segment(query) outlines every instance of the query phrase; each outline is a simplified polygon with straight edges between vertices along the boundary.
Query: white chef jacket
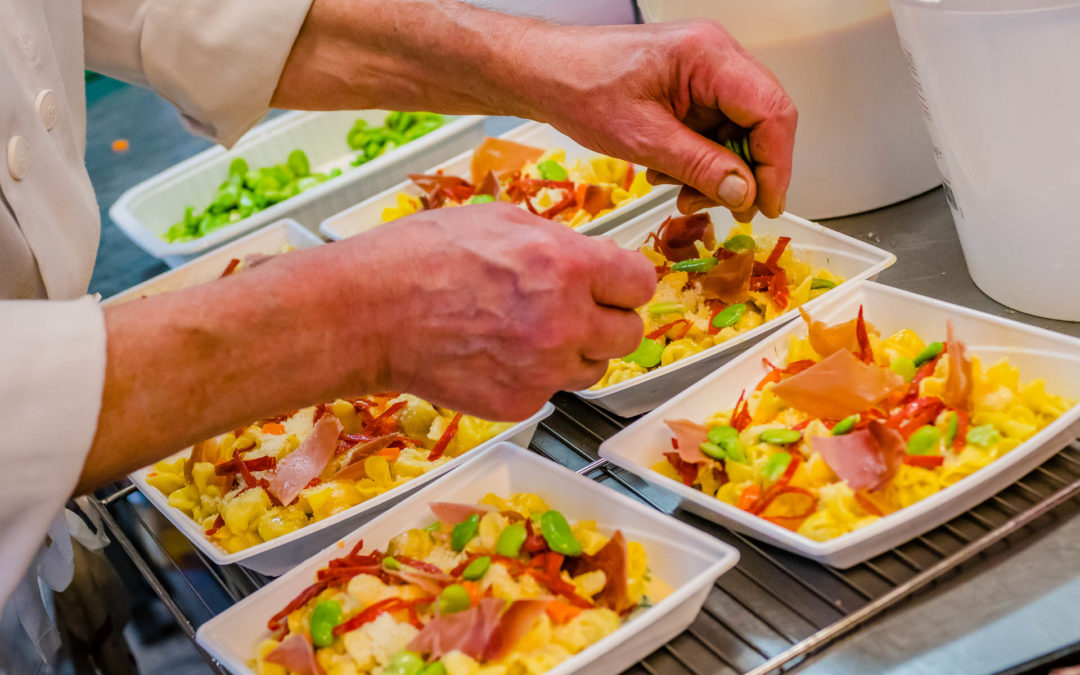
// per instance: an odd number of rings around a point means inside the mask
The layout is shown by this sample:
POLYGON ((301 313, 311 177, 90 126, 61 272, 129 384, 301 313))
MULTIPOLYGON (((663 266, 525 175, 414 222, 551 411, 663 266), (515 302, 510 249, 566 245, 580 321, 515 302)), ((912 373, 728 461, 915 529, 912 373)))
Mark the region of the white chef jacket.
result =
POLYGON ((228 146, 264 115, 289 52, 312 0, 0 0, 0 430, 0 607, 4 606, 40 549, 47 532, 74 489, 96 430, 105 373, 105 330, 101 308, 86 294, 99 237, 98 209, 83 161, 86 137, 84 67, 154 89, 177 105, 187 126, 228 146))

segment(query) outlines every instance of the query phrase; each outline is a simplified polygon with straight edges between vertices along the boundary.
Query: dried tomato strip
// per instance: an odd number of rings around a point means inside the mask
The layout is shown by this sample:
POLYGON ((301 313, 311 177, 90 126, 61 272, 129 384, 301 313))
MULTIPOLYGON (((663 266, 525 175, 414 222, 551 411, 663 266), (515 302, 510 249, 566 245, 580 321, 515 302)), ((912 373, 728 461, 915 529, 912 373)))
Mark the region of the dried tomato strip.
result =
POLYGON ((439 459, 444 453, 456 432, 462 417, 462 413, 457 413, 445 429, 428 456, 428 461, 433 461, 439 459))
POLYGON ((673 329, 681 324, 685 325, 684 329, 678 336, 672 339, 683 339, 691 326, 689 320, 685 319, 678 319, 664 325, 649 333, 645 337, 648 339, 655 340, 666 334, 668 331, 673 329))
POLYGON ((944 457, 940 455, 916 455, 906 454, 903 458, 903 463, 908 465, 925 468, 934 468, 940 466, 944 463, 944 457))
POLYGON ((873 363, 874 359, 872 349, 870 344, 864 316, 863 306, 860 304, 856 325, 856 336, 860 351, 858 355, 861 360, 868 364, 873 363))

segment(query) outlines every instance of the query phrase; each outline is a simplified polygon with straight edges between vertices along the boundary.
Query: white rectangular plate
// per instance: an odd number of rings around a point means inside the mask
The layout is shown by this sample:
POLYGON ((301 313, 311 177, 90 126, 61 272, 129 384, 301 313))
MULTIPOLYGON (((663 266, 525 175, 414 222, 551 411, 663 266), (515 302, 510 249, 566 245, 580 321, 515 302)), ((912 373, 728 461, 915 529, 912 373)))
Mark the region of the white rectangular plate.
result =
MULTIPOLYGON (((634 378, 602 389, 577 391, 577 395, 621 416, 633 416, 653 409, 737 354, 751 346, 754 342, 798 316, 797 308, 792 310, 732 339, 704 350, 689 357, 634 378)), ((896 258, 893 254, 796 216, 786 213, 774 220, 758 215, 752 222, 754 235, 791 236, 790 246, 798 257, 807 261, 814 267, 822 267, 844 277, 847 281, 803 306, 812 313, 820 302, 839 294, 846 294, 854 282, 866 279, 874 280, 880 272, 894 263, 896 258)), ((625 248, 636 249, 643 245, 650 232, 655 232, 667 217, 681 215, 673 204, 665 204, 641 215, 604 235, 625 248)), ((719 240, 724 238, 735 222, 729 211, 723 208, 708 209, 719 240)))
POLYGON ((290 218, 274 223, 170 270, 108 298, 103 304, 118 304, 141 298, 177 290, 218 279, 226 269, 231 259, 235 258, 243 260, 247 255, 258 254, 274 255, 279 253, 286 244, 298 250, 321 245, 323 240, 290 218))
MULTIPOLYGON (((742 389, 751 389, 764 375, 761 358, 784 364, 790 335, 805 335, 806 325, 800 321, 785 327, 681 394, 601 444, 601 456, 677 494, 687 509, 730 528, 826 564, 845 569, 891 549, 959 515, 1011 484, 1080 435, 1080 404, 1072 408, 1022 445, 957 483, 869 525, 826 542, 816 542, 668 478, 650 469, 670 445, 671 434, 663 420, 684 418, 703 422, 711 413, 733 406, 742 389)), ((1080 401, 1080 343, 1078 339, 877 284, 864 281, 847 294, 830 297, 814 311, 813 318, 830 324, 851 319, 863 305, 866 319, 885 336, 908 327, 927 340, 944 339, 947 318, 952 320, 958 337, 987 367, 1006 355, 1024 382, 1043 377, 1049 392, 1080 401)))
MULTIPOLYGON (((503 497, 516 492, 535 492, 572 521, 592 518, 603 532, 621 530, 627 539, 643 543, 652 572, 673 587, 673 594, 634 617, 615 632, 547 672, 551 675, 618 673, 644 657, 686 628, 698 613, 715 579, 738 562, 737 550, 659 512, 510 443, 504 443, 473 456, 461 469, 420 491, 390 511, 342 539, 346 551, 363 538, 366 548, 384 548, 390 538, 402 531, 426 525, 433 519, 428 504, 433 501, 474 503, 491 491, 503 497)), ((342 553, 342 546, 332 545, 200 627, 195 638, 204 649, 234 673, 253 673, 247 664, 259 642, 269 636, 265 622, 312 582, 317 570, 342 553)))
MULTIPOLYGON (((383 225, 382 214, 384 208, 396 206, 398 194, 403 192, 418 197, 424 193, 410 181, 406 180, 348 209, 325 220, 320 227, 322 234, 331 240, 340 240, 383 225)), ((565 149, 567 161, 599 156, 547 125, 529 121, 500 136, 505 139, 545 149, 558 148, 565 149)), ((596 234, 607 230, 675 195, 675 186, 655 186, 647 195, 627 203, 608 214, 581 226, 576 231, 587 234, 596 234)), ((429 174, 441 170, 445 175, 469 176, 473 151, 470 150, 442 164, 432 166, 423 172, 429 174)), ((643 167, 635 165, 635 172, 645 171, 643 167)))
POLYGON ((255 127, 230 150, 216 145, 130 188, 108 209, 111 220, 144 251, 174 266, 195 255, 276 220, 289 216, 313 231, 321 220, 390 186, 401 174, 416 171, 472 147, 483 138, 484 116, 446 117, 446 125, 356 168, 349 165, 357 153, 347 146, 346 135, 358 118, 374 125, 381 125, 388 111, 289 112, 255 127), (227 177, 228 166, 234 158, 244 157, 252 168, 282 163, 293 149, 305 150, 314 171, 324 172, 340 167, 344 174, 242 220, 189 242, 169 243, 159 237, 181 219, 188 204, 200 210, 210 202, 218 185, 227 177))

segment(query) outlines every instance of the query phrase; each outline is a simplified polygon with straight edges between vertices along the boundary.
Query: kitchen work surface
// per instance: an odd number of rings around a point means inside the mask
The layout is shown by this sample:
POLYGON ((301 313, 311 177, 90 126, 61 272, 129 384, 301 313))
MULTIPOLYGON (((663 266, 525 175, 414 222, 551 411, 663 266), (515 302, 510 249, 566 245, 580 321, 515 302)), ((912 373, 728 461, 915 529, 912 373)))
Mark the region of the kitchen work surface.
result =
MULTIPOLYGON (((529 449, 722 539, 740 551, 740 562, 713 586, 703 609, 689 629, 627 671, 637 673, 697 673, 766 672, 782 667, 817 673, 910 672, 994 673, 1080 642, 1080 510, 1075 495, 1080 493, 1080 445, 1075 443, 1002 493, 926 535, 845 571, 838 571, 747 539, 674 507, 678 498, 596 458, 598 444, 629 423, 565 393, 555 397, 556 413, 542 423, 529 449)), ((142 252, 107 221, 104 211, 124 189, 209 146, 182 130, 171 107, 151 93, 100 79, 90 84, 88 166, 103 213, 102 245, 90 290, 108 296, 166 270, 163 264, 142 252), (125 155, 111 152, 110 142, 127 137, 131 148, 125 155), (130 125, 132 111, 138 111, 139 127, 130 125)), ((112 539, 187 634, 265 583, 266 578, 235 566, 215 567, 193 550, 126 484, 102 490, 89 508, 106 517, 112 539)), ((968 277, 944 196, 935 190, 888 208, 824 223, 834 229, 895 253, 899 262, 879 275, 881 283, 1078 336, 1080 325, 1039 319, 1013 312, 984 296, 968 277)), ((194 656, 169 672, 216 672, 217 666, 194 656)), ((515 120, 488 120, 488 134, 503 133, 515 120)))

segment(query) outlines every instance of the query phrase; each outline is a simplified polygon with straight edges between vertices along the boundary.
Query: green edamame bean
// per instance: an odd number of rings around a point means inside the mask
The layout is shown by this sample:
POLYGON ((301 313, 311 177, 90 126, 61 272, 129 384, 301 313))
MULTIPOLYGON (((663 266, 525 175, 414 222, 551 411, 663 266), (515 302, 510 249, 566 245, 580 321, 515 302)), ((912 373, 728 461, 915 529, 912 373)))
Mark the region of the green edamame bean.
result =
POLYGON ((436 661, 426 666, 420 673, 420 675, 447 675, 447 670, 445 665, 440 661, 436 661))
POLYGON ((309 624, 312 643, 317 647, 329 647, 332 643, 334 638, 332 630, 343 621, 343 614, 341 606, 337 601, 327 600, 318 603, 312 613, 309 624))
POLYGON ((310 163, 306 154, 301 149, 296 149, 289 153, 287 160, 288 167, 296 177, 302 177, 310 174, 310 163))
POLYGON ((897 374, 904 378, 905 382, 910 382, 915 376, 917 368, 913 360, 901 357, 894 360, 890 365, 890 369, 897 374))
POLYGON ((309 175, 299 179, 296 183, 297 191, 302 192, 317 186, 322 182, 320 175, 309 175))
POLYGON ((238 176, 242 178, 248 173, 249 169, 247 162, 242 157, 237 157, 232 160, 228 169, 229 176, 238 176))
POLYGON ((946 422, 945 443, 945 447, 950 447, 953 445, 959 426, 959 416, 955 411, 949 414, 946 422))
POLYGON ((664 346, 660 341, 644 338, 641 343, 635 351, 628 355, 623 357, 624 361, 635 363, 645 368, 651 368, 660 364, 664 346))
POLYGON ((538 164, 536 168, 540 171, 541 178, 545 180, 562 181, 567 179, 567 171, 557 161, 550 159, 538 164))
POLYGON ((451 545, 454 550, 459 552, 477 535, 479 526, 479 517, 476 513, 465 520, 454 525, 451 535, 451 545))
POLYGON ((914 455, 924 455, 937 454, 938 447, 942 437, 940 430, 931 425, 924 425, 918 429, 909 437, 907 445, 907 453, 914 455))
POLYGON ((791 454, 787 452, 778 452, 769 456, 766 461, 763 470, 763 474, 768 481, 773 482, 778 480, 786 471, 792 460, 791 454))
POLYGON ((575 556, 580 555, 582 551, 580 543, 576 540, 566 519, 559 511, 550 510, 543 513, 540 520, 541 528, 541 533, 551 550, 566 556, 575 556))
POLYGON ((989 447, 1001 441, 1003 436, 990 424, 986 424, 969 430, 966 435, 966 441, 971 444, 977 445, 981 447, 989 447))
POLYGON ((395 557, 391 556, 387 556, 382 559, 382 565, 385 569, 392 570, 401 570, 401 564, 395 557))
POLYGON ((745 314, 747 310, 746 304, 742 303, 737 303, 725 308, 716 314, 712 320, 712 326, 719 329, 732 326, 738 322, 745 314))
POLYGON ((861 419, 860 414, 854 414, 840 420, 831 430, 831 435, 836 436, 848 434, 861 419))
POLYGON ((671 266, 671 271, 680 271, 706 273, 713 269, 718 263, 718 259, 711 257, 704 258, 696 258, 682 261, 675 263, 671 266))
POLYGON ((511 558, 516 558, 527 537, 527 531, 525 527, 521 522, 513 523, 504 528, 497 539, 496 546, 496 553, 511 558))
POLYGON ((439 610, 441 614, 449 614, 459 612, 468 609, 471 603, 471 599, 467 590, 459 584, 451 584, 444 589, 440 594, 438 601, 439 610))
POLYGON ((764 431, 759 434, 759 441, 765 443, 776 445, 786 445, 795 443, 802 439, 802 432, 792 429, 770 429, 764 431))
POLYGON ((381 671, 383 675, 418 675, 424 670, 425 664, 423 659, 419 654, 406 650, 402 650, 394 653, 386 666, 381 671))
POLYGON ((826 289, 831 289, 836 287, 837 283, 829 279, 814 277, 811 282, 811 290, 826 289))
POLYGON ((222 213, 235 207, 239 198, 239 188, 233 185, 227 185, 216 192, 210 211, 217 213, 222 213))
POLYGON ((718 445, 709 441, 701 442, 698 449, 706 456, 716 460, 722 460, 726 458, 726 452, 718 445))
POLYGON ((922 365, 936 357, 943 351, 944 346, 942 342, 932 342, 925 347, 913 360, 916 367, 922 366, 922 365))
POLYGON ((672 313, 682 314, 685 313, 686 309, 684 305, 677 303, 668 302, 664 303, 655 303, 648 306, 648 313, 655 315, 660 315, 672 313))
POLYGON ((720 425, 710 429, 707 435, 708 441, 721 449, 726 459, 732 461, 740 463, 746 463, 746 458, 742 442, 741 442, 738 431, 732 427, 727 425, 720 425))
POLYGON ((470 204, 476 204, 491 203, 495 201, 494 196, 487 194, 480 194, 478 195, 474 195, 470 200, 470 204))
POLYGON ((462 577, 467 580, 475 581, 484 577, 490 567, 491 559, 489 556, 482 556, 475 559, 466 566, 462 573, 462 577))
POLYGON ((746 250, 752 251, 756 250, 756 242, 753 237, 745 234, 737 234, 723 242, 723 247, 726 249, 736 253, 746 250))

